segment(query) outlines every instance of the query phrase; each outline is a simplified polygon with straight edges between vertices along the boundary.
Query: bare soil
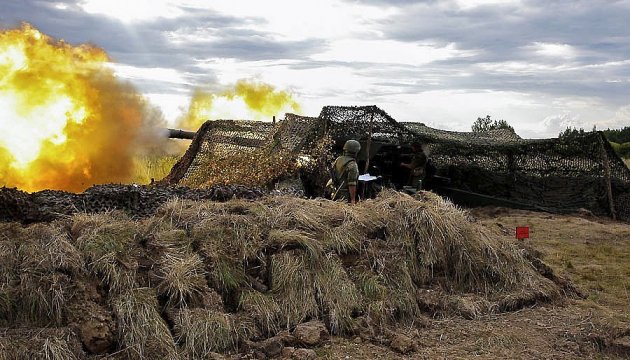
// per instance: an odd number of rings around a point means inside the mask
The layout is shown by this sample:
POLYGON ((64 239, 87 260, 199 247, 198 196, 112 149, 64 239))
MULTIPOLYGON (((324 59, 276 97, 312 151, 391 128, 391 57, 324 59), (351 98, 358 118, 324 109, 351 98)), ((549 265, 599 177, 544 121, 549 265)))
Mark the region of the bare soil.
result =
POLYGON ((518 242, 515 236, 515 226, 529 226, 531 238, 519 241, 541 253, 542 259, 558 274, 567 278, 581 289, 585 299, 569 299, 560 304, 535 306, 510 313, 487 315, 469 320, 459 317, 432 319, 421 326, 399 330, 414 340, 415 351, 403 355, 392 350, 385 341, 382 345, 367 343, 358 337, 353 339, 335 338, 316 350, 321 359, 466 359, 470 358, 489 359, 625 359, 630 358, 630 224, 591 216, 587 214, 561 215, 492 207, 470 209, 470 214, 479 222, 507 240, 518 242))

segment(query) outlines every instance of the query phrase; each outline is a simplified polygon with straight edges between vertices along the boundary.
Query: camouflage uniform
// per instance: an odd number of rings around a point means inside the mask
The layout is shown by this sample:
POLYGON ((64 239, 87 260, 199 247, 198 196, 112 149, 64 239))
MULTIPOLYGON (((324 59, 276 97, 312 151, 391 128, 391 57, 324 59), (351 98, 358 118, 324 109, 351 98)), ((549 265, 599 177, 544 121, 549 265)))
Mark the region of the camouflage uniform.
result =
POLYGON ((411 165, 411 173, 410 178, 412 186, 416 186, 419 180, 423 180, 425 175, 425 166, 427 162, 427 158, 423 151, 421 150, 414 154, 411 160, 410 167, 411 165))
POLYGON ((357 185, 359 174, 358 166, 355 158, 351 156, 343 155, 335 159, 334 170, 338 179, 342 182, 341 183, 334 199, 335 200, 343 200, 348 201, 350 198, 348 187, 357 185))

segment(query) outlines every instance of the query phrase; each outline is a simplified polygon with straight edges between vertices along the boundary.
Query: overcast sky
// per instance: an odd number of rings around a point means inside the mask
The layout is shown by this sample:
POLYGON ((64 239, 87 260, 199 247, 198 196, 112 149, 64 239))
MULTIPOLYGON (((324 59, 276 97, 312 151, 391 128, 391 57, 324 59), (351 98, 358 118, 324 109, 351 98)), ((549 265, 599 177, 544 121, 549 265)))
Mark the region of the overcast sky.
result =
POLYGON ((317 116, 324 105, 378 105, 399 121, 418 121, 442 129, 468 131, 475 118, 489 114, 495 119, 506 119, 523 137, 552 137, 568 126, 590 128, 617 128, 630 125, 630 0, 615 1, 491 0, 427 0, 423 1, 337 0, 300 1, 178 0, 0 0, 0 27, 16 27, 24 20, 48 35, 76 44, 89 42, 105 49, 114 61, 118 75, 129 80, 156 105, 161 107, 167 119, 173 120, 188 103, 193 89, 197 87, 219 89, 240 79, 256 79, 293 92, 305 115, 317 116))

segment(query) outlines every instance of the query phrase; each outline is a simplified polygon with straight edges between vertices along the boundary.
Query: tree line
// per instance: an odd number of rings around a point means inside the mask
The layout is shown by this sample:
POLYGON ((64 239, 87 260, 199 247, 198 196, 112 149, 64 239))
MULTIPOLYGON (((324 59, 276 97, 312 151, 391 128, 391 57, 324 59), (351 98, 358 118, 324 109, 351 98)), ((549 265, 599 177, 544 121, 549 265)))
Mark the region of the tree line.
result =
MULTIPOLYGON (((613 148, 620 157, 626 158, 630 158, 630 126, 627 126, 621 129, 612 129, 602 130, 602 132, 613 148)), ((505 120, 492 120, 490 114, 485 117, 478 117, 472 126, 472 132, 481 132, 502 129, 507 129, 514 132, 514 128, 505 120)), ((588 132, 582 128, 579 129, 571 127, 567 127, 565 130, 560 132, 558 137, 561 138, 572 138, 571 137, 583 135, 588 132)), ((593 127, 592 132, 597 131, 596 127, 593 127)))

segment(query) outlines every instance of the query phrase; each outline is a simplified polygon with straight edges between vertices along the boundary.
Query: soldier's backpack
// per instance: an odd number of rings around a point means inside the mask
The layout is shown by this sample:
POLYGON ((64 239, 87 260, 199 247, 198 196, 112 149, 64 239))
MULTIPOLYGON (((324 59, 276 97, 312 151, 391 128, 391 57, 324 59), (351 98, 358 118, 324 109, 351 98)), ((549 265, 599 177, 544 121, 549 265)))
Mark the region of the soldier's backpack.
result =
POLYGON ((330 179, 327 184, 327 190, 330 191, 332 200, 335 200, 337 194, 342 187, 345 183, 344 179, 347 173, 347 165, 353 162, 357 161, 354 159, 350 159, 343 164, 343 171, 340 179, 338 176, 335 168, 336 161, 330 164, 329 164, 328 168, 330 176, 330 179))

